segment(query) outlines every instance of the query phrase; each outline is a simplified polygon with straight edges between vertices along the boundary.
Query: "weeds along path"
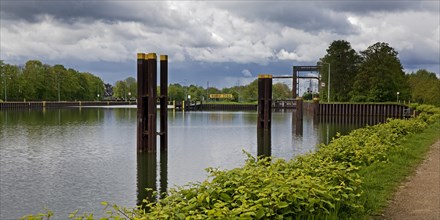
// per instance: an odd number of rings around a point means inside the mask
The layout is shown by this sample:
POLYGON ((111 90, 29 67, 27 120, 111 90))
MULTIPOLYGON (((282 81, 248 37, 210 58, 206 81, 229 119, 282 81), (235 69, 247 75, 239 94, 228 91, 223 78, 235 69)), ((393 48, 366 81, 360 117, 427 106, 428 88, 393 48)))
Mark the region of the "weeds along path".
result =
POLYGON ((400 219, 417 220, 421 219, 430 220, 440 220, 440 139, 433 145, 432 145, 427 157, 421 165, 417 168, 415 173, 408 178, 400 187, 389 204, 389 207, 385 209, 382 219, 400 219))

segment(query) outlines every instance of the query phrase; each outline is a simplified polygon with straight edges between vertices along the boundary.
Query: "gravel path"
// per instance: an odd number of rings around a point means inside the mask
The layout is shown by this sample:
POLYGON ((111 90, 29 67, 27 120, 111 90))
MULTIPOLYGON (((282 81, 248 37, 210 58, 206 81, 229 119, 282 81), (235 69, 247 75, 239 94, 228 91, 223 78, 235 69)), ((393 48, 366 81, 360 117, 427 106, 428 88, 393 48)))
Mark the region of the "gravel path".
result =
POLYGON ((401 220, 405 219, 410 220, 440 220, 440 140, 438 140, 431 148, 424 162, 419 166, 414 174, 408 178, 408 181, 402 184, 390 202, 381 219, 397 220, 401 220))

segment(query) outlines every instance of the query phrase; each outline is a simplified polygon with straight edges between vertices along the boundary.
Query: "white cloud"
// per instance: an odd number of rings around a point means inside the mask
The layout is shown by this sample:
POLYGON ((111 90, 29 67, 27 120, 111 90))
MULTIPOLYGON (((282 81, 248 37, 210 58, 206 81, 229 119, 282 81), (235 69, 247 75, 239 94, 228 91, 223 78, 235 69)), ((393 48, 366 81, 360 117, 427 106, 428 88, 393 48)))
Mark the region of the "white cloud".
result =
MULTIPOLYGON (((64 60, 87 62, 112 62, 125 64, 133 61, 137 52, 155 52, 161 54, 168 54, 171 62, 178 62, 182 65, 193 62, 218 63, 230 63, 251 65, 250 69, 256 72, 255 66, 273 67, 281 62, 302 63, 314 63, 325 54, 330 43, 335 40, 347 40, 355 50, 360 51, 379 41, 386 42, 398 51, 403 64, 415 68, 423 68, 424 63, 439 68, 439 34, 440 28, 438 8, 440 3, 423 3, 418 9, 402 3, 401 10, 392 10, 390 4, 383 10, 375 11, 382 3, 376 3, 363 13, 358 13, 366 3, 360 4, 340 2, 340 6, 347 6, 340 10, 331 5, 325 4, 320 8, 316 9, 317 2, 308 3, 303 7, 313 11, 315 16, 306 17, 304 13, 292 14, 290 9, 297 8, 297 3, 285 2, 268 3, 258 2, 221 3, 181 1, 175 2, 131 2, 117 1, 115 2, 94 2, 93 6, 104 6, 107 11, 91 9, 89 2, 80 2, 80 10, 67 14, 68 9, 56 8, 65 5, 47 2, 37 10, 33 11, 38 4, 21 9, 18 1, 12 11, 32 18, 17 19, 12 16, 1 17, 1 57, 5 62, 22 63, 29 59, 39 59, 45 62, 56 60, 60 62, 64 60), (274 7, 267 9, 272 3, 274 7)), ((2 14, 11 14, 2 9, 2 14)), ((191 66, 186 70, 191 72, 191 66)))
POLYGON ((250 70, 246 69, 243 69, 241 72, 244 77, 252 77, 252 72, 251 74, 250 70))

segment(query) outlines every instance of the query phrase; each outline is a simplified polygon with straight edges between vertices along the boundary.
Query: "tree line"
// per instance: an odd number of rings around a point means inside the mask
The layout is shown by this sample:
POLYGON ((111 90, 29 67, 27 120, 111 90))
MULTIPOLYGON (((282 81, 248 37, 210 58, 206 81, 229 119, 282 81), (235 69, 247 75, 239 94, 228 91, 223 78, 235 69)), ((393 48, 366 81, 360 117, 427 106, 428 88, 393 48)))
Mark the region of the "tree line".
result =
MULTIPOLYGON (((257 79, 247 85, 242 85, 219 89, 215 87, 204 88, 201 86, 191 84, 189 86, 178 83, 171 83, 168 88, 168 99, 178 101, 190 100, 193 101, 215 101, 246 102, 253 102, 257 101, 258 89, 258 81, 257 79), (232 98, 228 99, 213 99, 209 98, 209 94, 232 94, 232 98)), ((113 91, 113 97, 119 100, 125 100, 131 98, 137 98, 137 82, 133 77, 129 77, 124 80, 117 81, 112 89, 113 91)), ((291 98, 291 90, 285 83, 275 83, 273 86, 273 99, 284 99, 291 98)), ((160 89, 158 86, 157 90, 159 93, 160 89)))
POLYGON ((382 42, 375 43, 359 53, 352 49, 349 42, 342 40, 338 40, 331 43, 325 56, 321 58, 317 64, 320 66, 321 80, 326 83, 325 88, 320 90, 320 96, 326 101, 329 97, 331 101, 342 102, 352 101, 357 102, 377 102, 398 101, 396 99, 412 101, 440 106, 440 81, 435 74, 426 70, 420 70, 407 74, 403 70, 397 51, 386 43, 382 42), (328 92, 328 82, 330 76, 330 98, 328 92))
MULTIPOLYGON (((382 102, 404 100, 440 106, 440 82, 435 73, 423 69, 415 72, 405 73, 398 57, 398 52, 386 43, 382 42, 375 43, 359 53, 352 49, 349 42, 342 40, 336 40, 331 43, 327 50, 327 54, 320 58, 317 64, 320 68, 321 82, 325 85, 319 89, 319 94, 304 93, 303 96, 306 100, 318 95, 323 101, 342 102, 382 102), (330 86, 330 98, 328 92, 328 86, 330 86), (330 76, 330 85, 328 84, 330 76)), ((62 65, 56 65, 52 66, 44 64, 37 60, 28 60, 25 65, 13 65, 7 64, 0 60, 2 82, 0 84, 0 100, 60 100, 64 101, 77 100, 100 100, 104 99, 133 100, 137 98, 137 82, 135 78, 131 77, 118 81, 113 85, 104 82, 98 77, 90 73, 77 71, 71 68, 67 69, 62 65)), ((257 102, 258 84, 258 78, 249 84, 219 89, 214 87, 204 88, 197 85, 182 85, 178 83, 169 84, 168 93, 169 100, 183 101, 188 99, 195 101, 216 101, 216 99, 210 99, 208 94, 217 94, 221 93, 232 94, 232 98, 226 101, 239 102, 257 102)), ((291 88, 283 83, 274 83, 273 88, 273 99, 285 99, 292 98, 291 88)))
POLYGON ((0 60, 0 68, 2 80, 0 87, 0 100, 15 101, 19 101, 28 100, 33 101, 37 100, 42 101, 55 101, 59 100, 63 101, 84 100, 98 100, 104 96, 104 83, 99 77, 87 72, 80 72, 71 68, 67 69, 62 65, 56 65, 52 66, 37 60, 29 60, 23 65, 15 65, 7 64, 0 60))

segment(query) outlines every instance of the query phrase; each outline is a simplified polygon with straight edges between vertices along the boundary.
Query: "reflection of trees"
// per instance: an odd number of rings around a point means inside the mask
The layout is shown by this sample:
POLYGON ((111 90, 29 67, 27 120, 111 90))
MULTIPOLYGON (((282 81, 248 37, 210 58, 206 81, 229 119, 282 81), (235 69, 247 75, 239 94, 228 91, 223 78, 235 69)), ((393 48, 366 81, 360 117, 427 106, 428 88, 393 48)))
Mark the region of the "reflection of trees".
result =
POLYGON ((234 120, 237 116, 235 114, 227 113, 222 113, 218 114, 212 113, 214 114, 209 114, 209 120, 215 122, 230 122, 234 120))
POLYGON ((113 113, 116 120, 116 121, 125 123, 127 120, 131 122, 136 120, 137 110, 136 108, 113 108, 115 109, 110 109, 113 113))
POLYGON ((96 108, 65 108, 63 109, 48 109, 32 110, 24 109, 9 111, 11 110, 4 111, 0 111, 0 115, 5 116, 7 113, 8 117, 8 125, 17 125, 21 124, 26 125, 40 125, 38 124, 51 125, 82 124, 96 124, 103 120, 104 116, 104 109, 96 108))
POLYGON ((376 116, 378 117, 370 116, 319 116, 319 125, 318 125, 320 132, 320 137, 321 143, 328 144, 331 140, 338 133, 344 135, 348 134, 352 130, 370 125, 371 126, 376 124, 385 122, 387 118, 376 116))

